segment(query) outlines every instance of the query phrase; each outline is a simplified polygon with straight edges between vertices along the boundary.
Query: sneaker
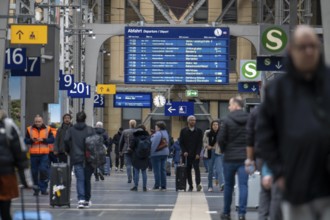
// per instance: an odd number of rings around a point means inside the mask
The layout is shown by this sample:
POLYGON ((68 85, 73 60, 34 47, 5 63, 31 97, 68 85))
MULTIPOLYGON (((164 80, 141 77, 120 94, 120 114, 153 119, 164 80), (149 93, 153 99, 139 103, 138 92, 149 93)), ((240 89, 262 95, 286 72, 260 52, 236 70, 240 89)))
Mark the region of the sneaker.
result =
POLYGON ((116 173, 118 170, 118 168, 116 166, 115 169, 116 173))
POLYGON ((147 188, 145 187, 143 187, 143 191, 146 192, 147 190, 147 188))
POLYGON ((46 191, 42 192, 41 191, 41 195, 48 195, 50 194, 46 191))
POLYGON ((101 173, 99 173, 99 176, 102 181, 104 181, 104 179, 105 179, 103 174, 101 173))
POLYGON ((237 219, 241 220, 245 220, 245 216, 239 216, 239 218, 237 219))
POLYGON ((166 190, 167 189, 162 187, 160 191, 165 192, 166 190))
POLYGON ((213 192, 213 188, 211 187, 209 187, 208 190, 208 192, 213 192))
POLYGON ((84 203, 86 202, 84 200, 80 200, 79 199, 77 208, 79 209, 83 209, 85 207, 84 203))
POLYGON ((90 201, 85 201, 84 204, 84 208, 88 208, 92 206, 92 202, 90 201))
POLYGON ((120 169, 120 172, 123 172, 123 169, 120 169))
POLYGON ((197 186, 197 191, 201 191, 202 187, 200 184, 197 186))
POLYGON ((188 192, 192 192, 193 191, 193 187, 191 185, 188 190, 188 192))
POLYGON ((131 188, 130 191, 138 191, 138 188, 135 186, 131 188))
POLYGON ((220 219, 223 220, 231 220, 231 219, 230 215, 226 214, 221 214, 220 219))
POLYGON ((159 187, 153 187, 152 190, 157 191, 155 190, 159 190, 159 187))

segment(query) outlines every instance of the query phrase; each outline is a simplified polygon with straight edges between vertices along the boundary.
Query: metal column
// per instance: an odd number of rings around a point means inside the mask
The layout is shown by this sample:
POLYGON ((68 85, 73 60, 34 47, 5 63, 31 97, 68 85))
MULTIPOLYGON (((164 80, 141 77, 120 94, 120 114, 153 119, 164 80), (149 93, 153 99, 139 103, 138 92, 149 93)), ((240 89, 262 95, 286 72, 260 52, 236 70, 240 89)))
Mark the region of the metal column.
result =
POLYGON ((330 66, 330 17, 329 13, 330 9, 330 5, 328 0, 321 0, 321 8, 322 18, 323 36, 324 46, 325 60, 328 66, 329 64, 330 66))
MULTIPOLYGON (((0 94, 1 102, 0 107, 3 108, 4 106, 4 102, 3 104, 4 98, 6 95, 8 98, 8 93, 5 91, 3 91, 4 88, 3 83, 9 81, 5 79, 4 60, 6 46, 7 32, 8 19, 7 18, 3 18, 1 19, 0 20, 0 52, 1 50, 0 57, 0 72, 1 70, 0 79, 0 94)), ((3 15, 8 16, 9 12, 9 1, 1 1, 0 6, 0 14, 3 15)))

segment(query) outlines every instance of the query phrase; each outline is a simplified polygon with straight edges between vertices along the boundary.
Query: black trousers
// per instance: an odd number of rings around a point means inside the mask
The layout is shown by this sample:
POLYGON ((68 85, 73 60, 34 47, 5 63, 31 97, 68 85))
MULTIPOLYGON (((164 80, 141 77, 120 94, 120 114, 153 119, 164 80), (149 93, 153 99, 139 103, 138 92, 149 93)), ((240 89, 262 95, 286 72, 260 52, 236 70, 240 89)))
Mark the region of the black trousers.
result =
POLYGON ((118 169, 120 164, 120 169, 123 169, 124 161, 124 155, 120 156, 120 154, 118 153, 116 153, 115 160, 115 165, 118 169))
POLYGON ((2 220, 12 220, 10 213, 11 201, 11 200, 7 201, 0 201, 0 215, 2 220))
POLYGON ((190 187, 194 186, 193 185, 192 180, 192 175, 191 171, 193 167, 195 171, 195 178, 196 188, 199 184, 200 185, 201 180, 200 175, 199 162, 200 162, 199 158, 197 161, 195 158, 188 158, 187 163, 187 170, 186 168, 187 174, 187 178, 189 186, 190 187))

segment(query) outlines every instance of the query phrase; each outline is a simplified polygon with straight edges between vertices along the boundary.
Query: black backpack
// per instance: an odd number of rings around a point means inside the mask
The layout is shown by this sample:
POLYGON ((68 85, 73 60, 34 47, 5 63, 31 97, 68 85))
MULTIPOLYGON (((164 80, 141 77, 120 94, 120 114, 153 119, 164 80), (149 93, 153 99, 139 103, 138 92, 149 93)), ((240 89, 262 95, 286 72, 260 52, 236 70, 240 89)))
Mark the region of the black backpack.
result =
POLYGON ((137 158, 141 159, 145 159, 149 157, 151 148, 151 141, 149 136, 141 135, 143 136, 139 136, 136 138, 136 142, 135 153, 137 158))
POLYGON ((106 162, 106 150, 107 150, 104 144, 103 143, 104 140, 102 136, 97 134, 96 134, 86 137, 85 142, 85 151, 86 161, 92 165, 92 167, 96 168, 101 166, 105 164, 106 162))

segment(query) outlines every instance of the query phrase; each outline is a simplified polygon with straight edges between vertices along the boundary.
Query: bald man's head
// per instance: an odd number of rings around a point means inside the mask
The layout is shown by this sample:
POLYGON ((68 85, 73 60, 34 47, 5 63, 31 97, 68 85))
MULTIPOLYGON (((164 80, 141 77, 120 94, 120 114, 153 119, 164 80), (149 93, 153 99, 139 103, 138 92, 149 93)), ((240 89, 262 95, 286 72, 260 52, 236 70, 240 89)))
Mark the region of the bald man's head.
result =
POLYGON ((292 36, 290 45, 289 46, 288 51, 292 59, 294 67, 302 74, 303 74, 305 79, 311 79, 317 68, 321 58, 321 44, 319 39, 313 28, 306 25, 298 25, 294 31, 292 36))

